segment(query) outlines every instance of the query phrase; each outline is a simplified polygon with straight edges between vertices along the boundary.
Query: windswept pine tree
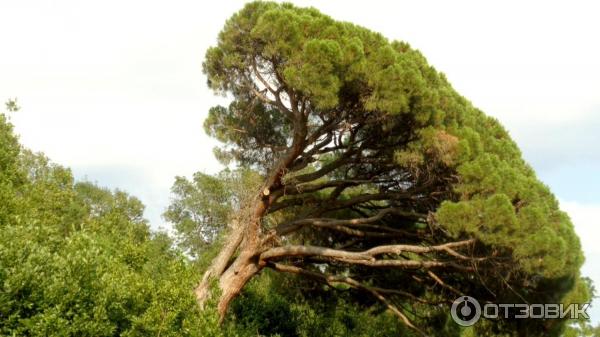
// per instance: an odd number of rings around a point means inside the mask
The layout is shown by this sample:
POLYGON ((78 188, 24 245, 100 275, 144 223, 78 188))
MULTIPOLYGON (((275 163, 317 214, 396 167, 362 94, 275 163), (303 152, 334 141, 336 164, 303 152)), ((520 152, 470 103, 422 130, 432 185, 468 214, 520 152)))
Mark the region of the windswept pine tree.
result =
MULTIPOLYGON (((218 252, 195 291, 201 306, 210 298, 217 301, 218 313, 224 318, 233 299, 240 294, 251 279, 267 269, 318 282, 373 299, 371 306, 382 306, 396 315, 398 320, 422 334, 427 334, 427 318, 410 311, 411 305, 438 307, 465 293, 483 301, 503 303, 550 303, 588 300, 588 289, 578 273, 583 261, 579 240, 567 215, 561 211, 555 197, 524 160, 516 144, 496 119, 487 116, 454 90, 444 75, 429 65, 423 55, 405 42, 387 40, 384 36, 350 23, 336 21, 316 10, 268 2, 251 2, 229 19, 219 35, 217 45, 208 50, 203 64, 210 89, 231 98, 231 105, 212 107, 205 122, 206 131, 224 144, 214 152, 221 161, 258 175, 260 184, 248 184, 243 194, 230 189, 214 193, 221 199, 198 204, 191 214, 182 200, 169 211, 174 222, 188 219, 183 233, 200 235, 204 241, 214 238, 214 228, 224 227, 218 252)), ((486 323, 498 331, 518 331, 522 335, 557 335, 565 321, 513 321, 500 319, 486 323)), ((218 190, 232 185, 217 177, 202 180, 218 190)))

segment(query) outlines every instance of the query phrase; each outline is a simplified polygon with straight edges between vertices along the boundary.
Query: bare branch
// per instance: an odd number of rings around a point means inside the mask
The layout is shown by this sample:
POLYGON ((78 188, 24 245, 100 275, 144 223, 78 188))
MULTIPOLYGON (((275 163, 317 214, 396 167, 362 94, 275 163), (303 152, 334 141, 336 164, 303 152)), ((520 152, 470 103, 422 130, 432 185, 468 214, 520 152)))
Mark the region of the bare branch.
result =
POLYGON ((260 256, 261 261, 273 260, 290 257, 302 257, 307 256, 331 259, 339 262, 374 267, 386 267, 415 269, 420 268, 425 269, 445 267, 468 271, 472 270, 472 268, 458 264, 452 261, 426 260, 383 259, 379 260, 375 257, 384 254, 394 254, 398 255, 406 252, 420 254, 435 252, 447 252, 448 247, 458 247, 473 244, 473 239, 434 246, 402 245, 394 245, 378 246, 365 251, 355 252, 316 246, 292 245, 271 248, 263 252, 260 256))
POLYGON ((463 296, 464 294, 458 290, 451 286, 447 284, 438 276, 433 272, 430 270, 428 270, 427 273, 431 278, 443 287, 447 289, 460 296, 463 296))
MULTIPOLYGON (((388 208, 380 211, 375 215, 367 218, 342 219, 326 218, 309 218, 297 220, 287 223, 280 224, 276 229, 278 235, 285 235, 297 230, 301 227, 309 225, 311 226, 336 229, 348 232, 352 229, 345 230, 348 227, 359 227, 379 221, 386 215, 391 214, 418 221, 423 221, 426 217, 426 215, 402 210, 397 208, 388 208)), ((365 236, 360 231, 356 231, 352 235, 365 236)), ((373 226, 370 228, 377 228, 377 226, 373 226)))

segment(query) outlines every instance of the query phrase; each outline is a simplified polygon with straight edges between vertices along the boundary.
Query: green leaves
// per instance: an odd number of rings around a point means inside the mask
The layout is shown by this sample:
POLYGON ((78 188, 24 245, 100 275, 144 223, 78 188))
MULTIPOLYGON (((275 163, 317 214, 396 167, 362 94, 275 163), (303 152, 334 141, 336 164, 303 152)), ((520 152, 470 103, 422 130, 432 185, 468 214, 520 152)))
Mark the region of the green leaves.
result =
POLYGON ((271 58, 291 58, 302 45, 302 29, 306 27, 306 17, 299 17, 293 10, 285 9, 277 9, 275 10, 267 10, 261 14, 251 31, 251 37, 263 43, 263 56, 268 59, 271 58))
POLYGON ((338 73, 342 59, 342 51, 339 44, 333 40, 325 40, 313 39, 305 43, 302 52, 291 62, 299 65, 296 67, 292 66, 286 67, 283 71, 285 81, 290 85, 306 95, 313 97, 316 107, 323 109, 334 108, 338 103, 338 96, 341 84, 341 81, 338 73))
POLYGON ((420 95, 425 84, 421 72, 426 68, 424 59, 417 53, 407 51, 407 45, 401 44, 391 45, 380 35, 350 24, 337 22, 315 10, 299 8, 289 4, 278 4, 263 2, 255 2, 248 5, 228 21, 220 35, 218 46, 212 48, 207 52, 204 68, 212 88, 218 91, 232 91, 240 100, 248 93, 254 80, 251 73, 256 64, 267 64, 273 74, 273 84, 286 87, 310 99, 316 108, 323 110, 334 108, 339 103, 343 88, 353 91, 362 90, 358 94, 368 110, 382 110, 390 113, 407 112, 410 97, 420 95))
POLYGON ((559 210, 557 201, 545 185, 539 182, 529 167, 522 160, 515 145, 507 139, 504 130, 498 130, 497 122, 489 120, 483 120, 491 124, 492 132, 480 133, 478 137, 471 133, 466 133, 470 148, 481 148, 467 157, 463 157, 462 163, 458 167, 460 182, 453 188, 462 197, 458 203, 444 201, 437 213, 437 218, 440 223, 456 233, 466 232, 478 238, 483 242, 512 250, 518 263, 531 273, 537 273, 550 277, 566 276, 577 272, 582 262, 579 242, 568 217, 559 210))
POLYGON ((177 177, 171 190, 173 195, 172 203, 164 214, 165 219, 172 223, 179 234, 179 245, 194 257, 206 250, 209 245, 214 243, 220 233, 229 225, 232 218, 246 200, 255 195, 258 191, 262 177, 252 170, 246 169, 239 169, 234 171, 225 170, 214 176, 198 172, 194 174, 192 182, 183 177, 177 177))
POLYGON ((12 99, 10 99, 5 103, 6 109, 10 112, 15 112, 20 110, 20 106, 19 106, 16 98, 12 99))
POLYGON ((52 163, 41 154, 34 154, 21 148, 4 116, 0 115, 0 258, 0 336, 15 336, 205 336, 209 330, 217 330, 216 322, 205 322, 200 316, 191 290, 195 281, 195 272, 180 253, 172 248, 173 244, 165 235, 152 234, 143 218, 143 206, 140 201, 120 191, 109 191, 87 182, 75 183, 70 170, 52 163))
POLYGON ((134 247, 143 251, 144 260, 125 260, 120 254, 129 248, 123 245, 128 240, 83 231, 74 233, 67 238, 60 238, 61 234, 43 226, 11 226, 3 229, 0 241, 0 264, 4 272, 0 276, 2 287, 0 298, 0 333, 36 336, 89 336, 140 335, 139 331, 156 331, 164 328, 163 334, 193 335, 185 332, 184 325, 194 325, 194 332, 198 327, 196 305, 190 291, 193 280, 189 271, 181 258, 170 257, 163 252, 159 254, 152 254, 153 240, 147 241, 134 247), (160 309, 164 317, 160 320, 149 320, 145 318, 160 309), (160 266, 147 269, 147 265, 160 266))
POLYGON ((0 114, 0 228, 11 221, 15 221, 15 217, 17 214, 17 199, 14 191, 24 183, 25 179, 24 173, 19 169, 18 160, 21 148, 16 136, 13 133, 13 126, 8 121, 4 114, 0 114))

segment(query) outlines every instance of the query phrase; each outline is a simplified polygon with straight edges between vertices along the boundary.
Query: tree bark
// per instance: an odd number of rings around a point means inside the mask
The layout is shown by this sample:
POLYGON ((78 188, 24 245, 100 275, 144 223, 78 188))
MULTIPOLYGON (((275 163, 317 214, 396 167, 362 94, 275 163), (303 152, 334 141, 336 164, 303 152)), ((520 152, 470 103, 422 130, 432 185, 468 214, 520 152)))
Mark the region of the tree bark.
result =
POLYGON ((221 293, 217 306, 217 308, 221 322, 222 321, 232 300, 239 294, 248 281, 262 269, 258 264, 256 258, 255 260, 256 254, 254 247, 245 247, 244 251, 239 255, 221 277, 219 281, 219 285, 221 293))
POLYGON ((256 235, 249 235, 248 230, 256 225, 247 225, 234 228, 230 234, 224 246, 217 257, 213 260, 210 266, 205 272, 201 281, 195 290, 195 295, 199 305, 202 309, 211 295, 211 287, 213 280, 217 281, 220 292, 220 296, 217 301, 217 308, 221 321, 225 316, 226 312, 232 300, 237 296, 248 281, 262 269, 258 264, 259 242, 256 235), (235 253, 239 254, 234 258, 235 253))
POLYGON ((238 224, 237 226, 234 226, 225 243, 225 244, 217 256, 211 263, 211 264, 205 272, 202 279, 196 288, 194 292, 199 305, 203 309, 206 302, 210 296, 210 290, 211 282, 214 278, 218 280, 225 270, 231 259, 240 245, 243 239, 244 228, 238 224))

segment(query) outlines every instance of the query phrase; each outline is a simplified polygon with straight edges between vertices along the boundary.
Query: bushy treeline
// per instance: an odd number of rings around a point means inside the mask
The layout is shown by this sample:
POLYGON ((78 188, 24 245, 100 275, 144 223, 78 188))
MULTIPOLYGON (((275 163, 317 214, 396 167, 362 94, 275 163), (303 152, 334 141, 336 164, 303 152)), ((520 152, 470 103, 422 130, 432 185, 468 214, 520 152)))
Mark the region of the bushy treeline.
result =
POLYGON ((88 182, 75 182, 70 170, 52 163, 41 154, 35 154, 23 148, 18 142, 5 116, 1 114, 0 119, 0 279, 0 335, 13 336, 193 336, 207 335, 202 329, 207 324, 199 313, 190 289, 195 281, 194 273, 187 260, 173 248, 171 240, 164 233, 152 233, 143 217, 143 206, 139 200, 121 191, 110 191, 88 182))

